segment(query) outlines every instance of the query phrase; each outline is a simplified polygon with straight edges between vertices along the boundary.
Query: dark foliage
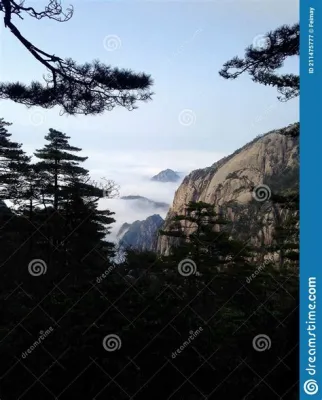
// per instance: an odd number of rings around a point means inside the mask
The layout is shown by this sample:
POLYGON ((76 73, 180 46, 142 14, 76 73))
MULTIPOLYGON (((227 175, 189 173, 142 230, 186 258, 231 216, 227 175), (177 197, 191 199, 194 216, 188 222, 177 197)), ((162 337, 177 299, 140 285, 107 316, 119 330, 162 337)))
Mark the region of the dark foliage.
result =
POLYGON ((27 40, 17 28, 13 21, 14 17, 20 17, 27 16, 37 19, 47 18, 66 23, 73 15, 73 7, 68 7, 65 13, 62 8, 60 0, 49 0, 48 4, 43 11, 37 11, 33 7, 24 5, 26 1, 0 0, 0 9, 4 14, 4 24, 29 52, 37 60, 46 68, 47 74, 44 78, 44 83, 34 81, 28 85, 18 82, 0 83, 0 99, 8 99, 26 105, 27 107, 38 106, 45 108, 61 107, 62 112, 72 115, 81 114, 99 114, 105 111, 111 111, 114 107, 119 106, 132 110, 136 108, 137 102, 150 100, 152 95, 150 89, 153 83, 150 76, 143 73, 135 73, 130 70, 120 69, 105 65, 97 61, 81 65, 69 58, 63 59, 37 48, 34 44, 27 40))
MULTIPOLYGON (((89 181, 88 171, 79 165, 87 158, 76 155, 82 149, 69 145, 69 136, 52 128, 45 138, 48 144, 36 152, 39 162, 32 164, 26 158, 16 207, 11 209, 0 203, 0 394, 1 400, 68 399, 188 399, 273 399, 294 400, 298 398, 298 269, 279 269, 275 263, 252 262, 252 251, 244 243, 232 238, 229 221, 213 211, 213 205, 200 202, 188 203, 185 215, 176 216, 174 229, 166 233, 180 238, 183 242, 170 257, 161 257, 153 253, 129 251, 123 263, 114 264, 115 247, 107 240, 110 224, 114 221, 112 212, 98 210, 97 203, 103 189, 89 181), (257 351, 253 339, 264 334, 269 348, 264 351, 257 351), (180 225, 188 223, 195 227, 189 235, 183 235, 180 225)), ((8 153, 0 147, 2 166, 0 178, 16 171, 15 163, 6 162, 8 153)), ((298 199, 275 195, 274 202, 292 210, 290 203, 297 209, 298 199)), ((7 139, 6 123, 2 121, 2 136, 7 139)), ((103 190, 108 197, 113 191, 111 184, 103 190)), ((278 244, 287 243, 280 235, 278 244)), ((11 146, 3 140, 4 149, 11 146)), ((19 146, 20 157, 26 157, 19 146)))
POLYGON ((15 143, 10 140, 11 135, 7 129, 11 124, 4 121, 3 118, 0 118, 0 199, 17 198, 17 190, 21 185, 23 178, 22 174, 26 169, 30 159, 21 148, 21 144, 15 143))
POLYGON ((235 57, 225 63, 222 69, 219 73, 224 79, 235 79, 244 73, 248 73, 254 82, 275 87, 280 95, 278 99, 282 101, 287 101, 299 95, 299 76, 292 74, 286 74, 278 75, 277 72, 283 66, 286 59, 293 56, 299 56, 299 23, 290 26, 284 25, 273 31, 269 32, 263 37, 259 38, 250 46, 246 48, 244 58, 235 57))

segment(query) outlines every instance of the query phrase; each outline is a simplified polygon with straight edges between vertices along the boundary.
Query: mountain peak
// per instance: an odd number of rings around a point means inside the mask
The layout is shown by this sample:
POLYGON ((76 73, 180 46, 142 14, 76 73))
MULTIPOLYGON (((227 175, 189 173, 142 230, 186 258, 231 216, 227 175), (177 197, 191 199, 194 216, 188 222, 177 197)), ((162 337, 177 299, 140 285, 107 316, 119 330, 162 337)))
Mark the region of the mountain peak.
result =
POLYGON ((166 169, 160 172, 156 175, 151 178, 152 181, 165 182, 176 182, 180 180, 180 176, 174 171, 170 169, 166 169))

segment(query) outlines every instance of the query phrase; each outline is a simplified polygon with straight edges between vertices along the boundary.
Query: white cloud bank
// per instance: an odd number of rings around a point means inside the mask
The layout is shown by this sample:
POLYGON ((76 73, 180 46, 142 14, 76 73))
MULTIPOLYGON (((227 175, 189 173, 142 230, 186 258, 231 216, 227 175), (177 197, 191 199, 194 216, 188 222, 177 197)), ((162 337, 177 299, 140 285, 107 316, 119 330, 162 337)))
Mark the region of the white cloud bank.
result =
MULTIPOLYGON (((99 153, 97 152, 93 153, 86 151, 89 158, 86 164, 92 178, 98 181, 102 178, 111 179, 120 187, 120 196, 135 195, 143 196, 155 201, 165 202, 171 205, 173 201, 174 195, 176 190, 185 176, 195 169, 208 167, 226 155, 218 153, 210 152, 176 151, 144 152, 114 152, 109 155, 108 151, 99 153), (154 175, 167 168, 180 172, 182 177, 180 182, 175 183, 152 182, 150 178, 154 175)), ((137 205, 135 201, 122 200, 118 198, 112 199, 101 199, 99 205, 100 209, 108 209, 115 212, 116 223, 113 224, 110 240, 115 240, 116 235, 122 224, 126 222, 131 223, 137 220, 144 220, 149 216, 158 213, 164 219, 166 215, 166 211, 158 210, 148 206, 143 209, 137 205)))

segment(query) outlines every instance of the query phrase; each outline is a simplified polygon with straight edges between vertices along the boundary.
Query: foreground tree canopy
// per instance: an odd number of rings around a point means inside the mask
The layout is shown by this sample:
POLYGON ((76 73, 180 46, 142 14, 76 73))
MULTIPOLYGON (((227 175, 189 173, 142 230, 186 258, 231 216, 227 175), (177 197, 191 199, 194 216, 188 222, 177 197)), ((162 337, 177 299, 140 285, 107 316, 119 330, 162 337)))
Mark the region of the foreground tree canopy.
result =
POLYGON ((138 101, 149 101, 153 93, 150 90, 153 82, 150 76, 144 73, 135 73, 130 70, 120 69, 102 64, 98 61, 81 65, 69 58, 63 59, 38 48, 26 38, 17 28, 13 21, 15 17, 23 19, 26 15, 36 19, 48 18, 60 22, 67 22, 73 17, 73 7, 71 6, 64 11, 59 0, 50 0, 47 6, 42 11, 26 5, 26 0, 0 0, 0 12, 4 12, 4 24, 28 51, 36 59, 46 68, 47 72, 43 83, 34 81, 28 85, 18 82, 0 83, 0 98, 12 100, 28 107, 35 106, 40 106, 47 109, 60 106, 63 112, 71 115, 82 114, 99 114, 105 111, 111 111, 117 106, 124 107, 129 110, 135 109, 138 101))
POLYGON ((299 76, 294 74, 283 74, 279 75, 275 72, 282 67, 286 59, 292 56, 299 56, 299 23, 292 26, 284 25, 270 32, 263 36, 257 36, 252 45, 246 48, 244 58, 235 57, 225 63, 222 69, 219 73, 224 79, 236 79, 242 74, 246 72, 251 76, 253 81, 262 84, 271 86, 277 88, 280 95, 278 98, 281 101, 287 101, 299 95, 299 76))

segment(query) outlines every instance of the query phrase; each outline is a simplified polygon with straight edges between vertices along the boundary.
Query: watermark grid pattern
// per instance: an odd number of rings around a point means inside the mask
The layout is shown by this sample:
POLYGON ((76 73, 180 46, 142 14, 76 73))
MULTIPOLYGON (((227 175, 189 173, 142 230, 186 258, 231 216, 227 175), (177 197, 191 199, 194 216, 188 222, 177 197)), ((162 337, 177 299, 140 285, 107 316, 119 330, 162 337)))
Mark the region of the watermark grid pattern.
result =
MULTIPOLYGON (((124 314, 116 306, 118 299, 111 303, 97 287, 110 273, 114 272, 118 273, 114 266, 111 266, 106 272, 96 279, 96 284, 92 284, 88 291, 82 294, 81 298, 85 298, 88 294, 94 290, 98 291, 110 304, 109 308, 100 314, 93 323, 83 334, 86 334, 93 326, 97 324, 100 319, 110 308, 115 308, 124 318, 124 314)), ((120 336, 115 334, 111 334, 104 337, 102 345, 104 349, 108 352, 119 350, 122 348, 122 340, 120 336)), ((40 310, 45 313, 41 306, 42 302, 54 291, 61 291, 59 286, 66 277, 62 281, 54 285, 51 291, 47 293, 45 297, 35 304, 29 313, 24 317, 19 322, 15 327, 2 338, 2 342, 19 326, 23 326, 24 320, 35 310, 40 310)), ((27 267, 30 274, 35 277, 46 274, 47 270, 47 264, 42 260, 36 259, 30 261, 27 267)), ((271 339, 264 334, 260 334, 253 339, 253 345, 258 351, 269 350, 271 343, 271 339), (266 339, 264 346, 259 342, 266 339)), ((196 123, 196 116, 193 110, 185 109, 179 113, 179 123, 186 126, 196 123)), ((115 35, 109 35, 104 40, 104 45, 108 51, 113 51, 121 48, 122 43, 119 37, 115 35)), ((255 189, 253 195, 256 201, 267 201, 270 197, 270 189, 266 185, 262 185, 255 189)), ((43 347, 43 341, 54 329, 51 327, 41 334, 32 346, 23 353, 22 358, 26 358, 38 345, 43 347)), ((197 271, 197 267, 191 259, 188 268, 185 264, 188 260, 183 260, 186 261, 179 266, 179 271, 182 276, 196 275, 197 271)), ((134 361, 145 349, 150 343, 146 343, 131 361, 116 375, 112 377, 104 369, 103 371, 110 381, 106 386, 111 382, 116 383, 116 379, 126 367, 134 363, 134 361)), ((182 346, 178 349, 182 351, 204 330, 201 326, 196 332, 192 332, 187 341, 184 341, 182 346)), ((98 369, 102 370, 101 366, 98 364, 94 358, 90 358, 88 365, 78 374, 76 378, 81 377, 84 372, 92 365, 96 365, 98 369)), ((43 123, 42 116, 34 114, 30 117, 32 124, 37 126, 43 123)), ((62 317, 54 321, 57 326, 77 304, 77 302, 70 307, 62 317)), ((232 372, 237 371, 241 365, 246 365, 249 369, 253 369, 247 364, 246 359, 238 360, 238 364, 232 372)), ((256 38, 256 46, 265 46, 270 45, 261 37, 256 38)), ((35 382, 39 382, 43 385, 41 378, 50 370, 51 366, 39 376, 35 378, 35 382)), ((166 360, 165 362, 155 374, 156 374, 163 368, 170 363, 175 369, 176 367, 170 360, 166 360)), ((269 386, 265 381, 266 376, 262 377, 253 371, 259 380, 259 384, 262 382, 269 386)), ((208 359, 204 361, 202 365, 207 363, 212 369, 213 367, 209 361, 212 355, 208 359)), ((19 359, 12 368, 19 363, 26 369, 28 368, 19 359)), ((177 349, 172 356, 173 360, 180 353, 177 349)), ((56 398, 59 399, 69 386, 67 386, 56 398)), ((125 393, 129 398, 134 398, 139 391, 132 395, 125 393)), ((139 293, 132 284, 126 291, 131 290, 135 290, 139 293)), ((169 326, 171 326, 171 321, 168 325, 162 328, 158 335, 169 326)), ((19 291, 23 290, 20 283, 15 290, 19 291)), ((193 374, 185 378, 185 382, 190 381, 193 374)), ((211 318, 212 319, 218 314, 219 310, 216 310, 211 318)), ((103 393, 105 386, 96 395, 96 397, 103 393)), ((25 392, 22 394, 21 399, 27 393, 30 388, 27 388, 25 392)), ((215 393, 216 389, 208 395, 208 398, 215 393)), ((132 325, 136 320, 130 321, 128 320, 129 324, 132 325)), ((53 365, 59 362, 60 357, 58 357, 53 365)), ((44 388, 54 396, 54 394, 46 387, 44 388)), ((190 306, 194 299, 191 300, 186 307, 190 306)), ((164 290, 173 290, 167 286, 164 290)), ((258 307, 265 307, 265 302, 258 307)), ((308 387, 312 387, 312 382, 309 382, 308 387)), ((210 320, 204 321, 207 326, 210 320)), ((140 390, 149 383, 147 381, 140 390)), ((185 310, 179 310, 178 315, 185 310)), ((247 324, 247 318, 243 323, 247 324)), ((280 325, 284 321, 278 321, 280 325)), ((202 291, 210 288, 205 287, 202 291)), ((97 248, 92 250, 98 252, 97 248)), ((238 294, 237 290, 234 296, 238 294)), ((309 317, 312 324, 312 318, 309 317)), ((202 393, 199 394, 205 398, 202 393)), ((66 353, 69 349, 65 349, 66 353)), ((283 363, 283 359, 279 362, 283 363)), ((245 286, 243 283, 241 287, 245 286)), ((253 387, 255 391, 256 386, 253 387)), ((125 391, 120 387, 123 392, 125 391)), ((37 226, 35 229, 39 229, 37 226)), ((246 397, 250 394, 249 392, 246 397)), ((60 250, 57 246, 59 252, 60 250)))

